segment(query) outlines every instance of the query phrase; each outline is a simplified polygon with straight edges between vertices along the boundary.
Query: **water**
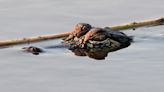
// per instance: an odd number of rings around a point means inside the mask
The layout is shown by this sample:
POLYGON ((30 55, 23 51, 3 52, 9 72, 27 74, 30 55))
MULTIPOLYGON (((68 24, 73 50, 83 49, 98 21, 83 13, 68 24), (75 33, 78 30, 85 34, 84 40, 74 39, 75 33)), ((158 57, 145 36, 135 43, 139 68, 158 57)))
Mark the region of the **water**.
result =
MULTIPOLYGON (((85 57, 76 57, 71 51, 62 48, 56 49, 46 49, 47 52, 37 56, 27 53, 22 52, 21 48, 29 45, 27 44, 4 49, 0 49, 0 91, 5 92, 110 92, 159 92, 163 92, 164 78, 164 65, 163 50, 164 42, 163 44, 164 36, 164 26, 157 26, 159 27, 141 28, 134 31, 129 30, 124 32, 130 35, 135 36, 134 41, 130 47, 108 54, 108 57, 104 60, 96 60, 85 57)), ((102 27, 110 25, 114 25, 147 19, 163 17, 164 13, 163 0, 154 1, 152 0, 113 0, 76 0, 69 1, 63 0, 58 1, 56 0, 0 0, 0 35, 1 33, 0 39, 8 39, 25 37, 46 34, 67 32, 72 30, 72 27, 77 23, 82 22, 86 22, 96 26, 102 27)), ((60 44, 61 40, 52 41, 30 44, 36 46, 43 48, 49 46, 60 44)))

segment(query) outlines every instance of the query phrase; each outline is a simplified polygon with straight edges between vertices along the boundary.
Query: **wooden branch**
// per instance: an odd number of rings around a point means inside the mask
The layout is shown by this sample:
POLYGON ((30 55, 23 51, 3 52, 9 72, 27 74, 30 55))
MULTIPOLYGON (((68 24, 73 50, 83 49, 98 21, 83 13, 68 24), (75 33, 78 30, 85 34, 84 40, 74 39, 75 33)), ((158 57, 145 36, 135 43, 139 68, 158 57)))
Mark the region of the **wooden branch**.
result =
POLYGON ((145 27, 154 26, 163 25, 164 23, 164 18, 159 18, 157 19, 147 20, 140 22, 131 22, 133 23, 119 25, 107 27, 105 28, 111 28, 113 30, 121 30, 134 29, 141 27, 145 27))
POLYGON ((68 36, 70 33, 71 32, 66 32, 68 33, 56 34, 43 35, 41 36, 31 37, 16 39, 10 40, 6 40, 0 41, 0 47, 4 47, 14 45, 28 43, 37 42, 47 40, 60 38, 68 36))
MULTIPOLYGON (((0 47, 4 47, 14 45, 26 43, 36 42, 52 39, 54 39, 66 37, 71 33, 69 32, 65 32, 67 33, 57 34, 44 35, 40 36, 32 37, 23 38, 19 39, 7 40, 0 41, 0 47)), ((109 27, 105 27, 108 28, 109 28, 113 30, 119 30, 134 29, 139 27, 152 26, 163 25, 164 23, 164 18, 160 18, 158 19, 148 20, 140 22, 135 22, 126 24, 113 26, 109 27)))

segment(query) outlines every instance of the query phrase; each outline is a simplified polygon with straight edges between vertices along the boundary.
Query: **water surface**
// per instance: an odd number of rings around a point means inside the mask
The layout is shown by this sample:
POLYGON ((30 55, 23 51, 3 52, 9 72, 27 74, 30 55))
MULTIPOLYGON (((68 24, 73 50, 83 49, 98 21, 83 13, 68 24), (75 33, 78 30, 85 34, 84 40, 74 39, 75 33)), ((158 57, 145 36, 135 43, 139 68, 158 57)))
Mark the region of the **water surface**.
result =
MULTIPOLYGON (((128 30, 124 32, 135 37, 131 46, 125 49, 108 54, 108 57, 104 60, 96 60, 85 57, 76 57, 71 51, 62 48, 54 49, 46 49, 47 52, 37 56, 27 53, 22 52, 21 48, 24 46, 30 46, 27 44, 4 49, 0 49, 0 91, 5 92, 110 92, 163 92, 164 78, 164 59, 163 57, 164 53, 163 49, 164 45, 164 26, 157 26, 159 27, 141 28, 134 31, 128 30)), ((155 0, 107 0, 73 0, 69 1, 63 0, 0 0, 0 35, 1 33, 0 39, 9 39, 25 37, 46 34, 67 32, 72 30, 72 28, 76 23, 83 22, 89 23, 95 26, 102 27, 110 25, 114 25, 147 19, 162 17, 164 16, 163 7, 164 0, 155 1, 155 0)), ((42 42, 29 45, 37 46, 42 48, 55 45, 60 44, 61 40, 52 40, 54 41, 42 42)))

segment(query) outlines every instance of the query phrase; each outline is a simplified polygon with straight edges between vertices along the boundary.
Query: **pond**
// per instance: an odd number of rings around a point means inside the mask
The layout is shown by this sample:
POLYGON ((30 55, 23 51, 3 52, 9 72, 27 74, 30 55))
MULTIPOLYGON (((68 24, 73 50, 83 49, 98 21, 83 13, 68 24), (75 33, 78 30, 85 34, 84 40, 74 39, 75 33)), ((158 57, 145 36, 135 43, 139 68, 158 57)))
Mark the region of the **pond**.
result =
MULTIPOLYGON (((86 56, 82 57, 74 55, 71 51, 65 48, 45 48, 51 46, 57 46, 61 44, 62 39, 48 41, 14 46, 7 48, 0 49, 0 91, 5 92, 110 92, 159 92, 163 92, 164 78, 164 59, 163 57, 164 53, 163 49, 164 45, 164 26, 158 26, 156 27, 140 28, 134 31, 132 30, 128 30, 122 31, 128 35, 134 36, 134 42, 128 47, 115 52, 108 53, 108 56, 103 60, 98 60, 90 58, 86 56), (33 55, 30 53, 23 52, 22 47, 26 46, 36 46, 44 49, 46 52, 39 55, 33 55)), ((85 22, 97 27, 102 27, 115 25, 137 21, 141 21, 147 19, 151 19, 163 17, 164 13, 163 11, 164 7, 163 5, 164 1, 162 0, 155 1, 155 0, 106 0, 70 0, 72 1, 61 0, 0 0, 0 36, 0 40, 34 36, 46 34, 55 34, 72 31, 74 25, 80 22, 85 22)))

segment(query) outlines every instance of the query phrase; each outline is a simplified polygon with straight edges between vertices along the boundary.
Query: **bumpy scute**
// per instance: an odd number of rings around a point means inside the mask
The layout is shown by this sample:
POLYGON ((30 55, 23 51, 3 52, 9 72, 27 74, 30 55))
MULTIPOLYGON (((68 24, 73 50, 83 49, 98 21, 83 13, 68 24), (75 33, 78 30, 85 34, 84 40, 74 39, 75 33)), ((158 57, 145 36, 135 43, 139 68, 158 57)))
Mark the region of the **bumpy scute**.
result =
POLYGON ((108 28, 109 29, 104 28, 100 28, 92 27, 92 29, 90 25, 89 27, 87 26, 81 26, 85 24, 77 24, 75 27, 75 29, 72 34, 68 37, 70 40, 66 40, 62 43, 64 43, 64 45, 70 46, 71 49, 77 48, 84 49, 94 49, 94 48, 98 49, 102 48, 100 49, 107 48, 111 50, 109 51, 113 51, 118 50, 122 48, 128 47, 131 43, 132 42, 132 38, 128 36, 122 32, 116 31, 112 31, 112 30, 108 28), (77 35, 82 32, 83 34, 81 35, 77 35), (73 36, 74 37, 70 38, 69 37, 73 36), (86 31, 83 31, 84 30, 86 31))
POLYGON ((108 36, 107 30, 106 32, 104 29, 100 28, 92 28, 90 31, 85 34, 84 39, 82 43, 82 44, 86 44, 87 41, 92 39, 93 40, 100 41, 105 40, 108 36))
POLYGON ((78 37, 78 38, 84 35, 92 28, 90 24, 84 23, 78 23, 74 28, 70 35, 65 39, 66 41, 76 38, 74 37, 78 37))

